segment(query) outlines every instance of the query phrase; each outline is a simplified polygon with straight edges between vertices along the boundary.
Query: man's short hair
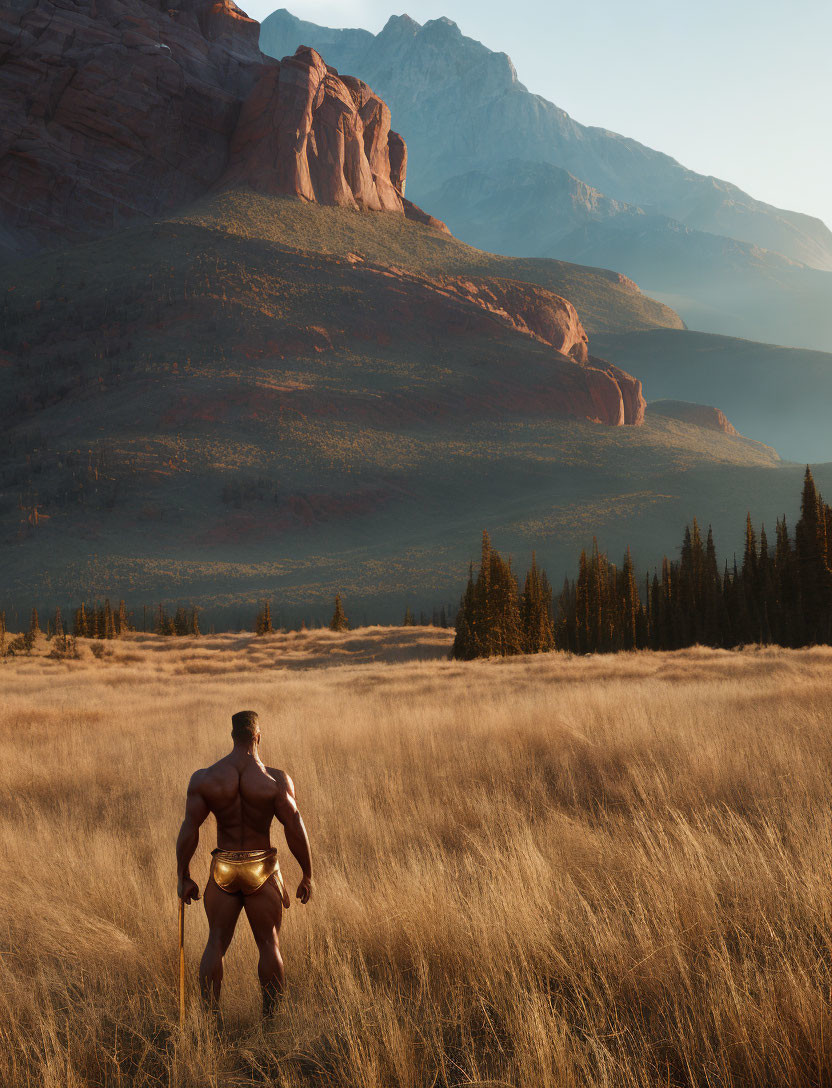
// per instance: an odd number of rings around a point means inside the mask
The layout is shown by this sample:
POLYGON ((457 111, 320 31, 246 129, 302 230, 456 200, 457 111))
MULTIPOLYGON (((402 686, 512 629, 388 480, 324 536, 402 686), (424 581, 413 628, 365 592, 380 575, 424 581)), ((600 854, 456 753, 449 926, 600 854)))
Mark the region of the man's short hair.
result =
POLYGON ((251 740, 255 738, 259 732, 258 719, 257 713, 253 711, 242 711, 235 713, 232 717, 232 738, 236 740, 251 740))

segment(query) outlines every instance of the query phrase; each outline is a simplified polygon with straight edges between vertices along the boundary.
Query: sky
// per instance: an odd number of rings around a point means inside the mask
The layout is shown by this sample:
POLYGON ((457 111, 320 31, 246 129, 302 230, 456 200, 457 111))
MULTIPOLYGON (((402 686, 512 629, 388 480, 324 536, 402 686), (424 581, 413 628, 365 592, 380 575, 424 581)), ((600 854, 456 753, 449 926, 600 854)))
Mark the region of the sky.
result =
POLYGON ((276 8, 285 6, 298 17, 324 25, 361 27, 378 33, 391 14, 408 14, 419 22, 446 15, 458 24, 463 33, 511 56, 521 81, 531 90, 558 104, 579 122, 614 130, 670 155, 694 170, 729 180, 760 200, 820 217, 832 228, 832 0, 702 0, 695 4, 666 0, 593 0, 582 4, 545 0, 514 0, 509 4, 483 0, 406 0, 406 8, 401 0, 240 0, 240 6, 260 21, 276 8))

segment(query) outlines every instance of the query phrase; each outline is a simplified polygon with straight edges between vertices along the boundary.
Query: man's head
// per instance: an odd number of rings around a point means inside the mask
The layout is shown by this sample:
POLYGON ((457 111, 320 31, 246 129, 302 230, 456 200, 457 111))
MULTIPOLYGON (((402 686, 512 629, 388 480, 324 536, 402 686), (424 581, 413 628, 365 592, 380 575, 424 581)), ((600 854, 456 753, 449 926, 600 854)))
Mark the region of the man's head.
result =
POLYGON ((232 738, 235 744, 249 744, 253 742, 259 742, 260 732, 257 713, 253 711, 239 711, 232 716, 232 738))

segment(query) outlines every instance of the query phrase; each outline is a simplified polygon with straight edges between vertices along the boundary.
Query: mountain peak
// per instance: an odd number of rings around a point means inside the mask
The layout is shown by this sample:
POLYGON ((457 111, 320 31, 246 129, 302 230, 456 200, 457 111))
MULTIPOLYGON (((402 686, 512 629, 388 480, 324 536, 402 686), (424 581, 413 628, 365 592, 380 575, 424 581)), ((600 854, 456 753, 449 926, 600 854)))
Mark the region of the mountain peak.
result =
POLYGON ((401 16, 391 15, 387 22, 380 33, 385 35, 394 32, 415 33, 421 30, 421 25, 415 20, 404 12, 401 16))
POLYGON ((447 17, 443 16, 435 19, 429 20, 424 24, 423 29, 436 28, 449 31, 458 36, 462 36, 459 26, 452 20, 447 17))

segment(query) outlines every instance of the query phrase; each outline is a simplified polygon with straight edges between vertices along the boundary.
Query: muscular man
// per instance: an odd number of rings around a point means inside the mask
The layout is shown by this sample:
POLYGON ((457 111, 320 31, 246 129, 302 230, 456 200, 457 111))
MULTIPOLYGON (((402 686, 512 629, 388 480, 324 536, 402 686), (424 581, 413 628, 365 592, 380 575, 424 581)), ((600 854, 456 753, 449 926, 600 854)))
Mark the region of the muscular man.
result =
POLYGON ((278 940, 283 908, 291 905, 283 883, 276 852, 270 841, 270 826, 275 815, 283 826, 288 846, 301 867, 303 875, 296 896, 305 905, 311 896, 312 872, 308 837, 295 800, 293 781, 282 771, 265 766, 259 756, 260 729, 255 711, 243 711, 232 715, 233 750, 211 767, 195 772, 188 786, 185 817, 177 840, 178 894, 187 904, 200 898, 198 886, 190 877, 189 865, 199 841, 199 828, 211 812, 216 816, 217 848, 212 853, 210 876, 203 897, 209 925, 209 937, 200 965, 200 986, 205 1005, 217 1008, 223 973, 223 957, 230 944, 240 912, 244 909, 259 951, 258 973, 262 989, 264 1017, 272 1013, 284 986, 284 970, 278 940))

